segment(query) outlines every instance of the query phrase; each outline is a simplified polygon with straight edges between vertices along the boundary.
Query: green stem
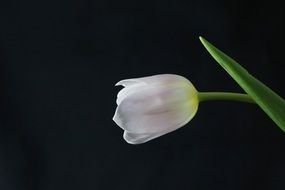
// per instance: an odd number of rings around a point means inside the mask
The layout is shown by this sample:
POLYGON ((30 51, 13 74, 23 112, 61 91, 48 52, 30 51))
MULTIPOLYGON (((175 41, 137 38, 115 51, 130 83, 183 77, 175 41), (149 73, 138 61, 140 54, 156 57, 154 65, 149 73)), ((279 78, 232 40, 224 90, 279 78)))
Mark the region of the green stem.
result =
POLYGON ((238 93, 222 92, 200 92, 199 91, 198 96, 200 102, 204 101, 217 100, 229 100, 242 102, 251 103, 256 103, 249 95, 245 94, 238 93))

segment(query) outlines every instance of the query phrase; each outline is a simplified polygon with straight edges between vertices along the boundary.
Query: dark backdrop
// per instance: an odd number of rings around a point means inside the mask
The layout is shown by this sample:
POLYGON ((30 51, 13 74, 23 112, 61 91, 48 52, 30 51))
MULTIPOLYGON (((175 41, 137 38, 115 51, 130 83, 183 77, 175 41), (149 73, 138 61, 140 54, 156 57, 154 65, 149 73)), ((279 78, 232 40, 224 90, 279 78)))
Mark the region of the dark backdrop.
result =
POLYGON ((122 130, 111 120, 116 107, 115 100, 119 89, 113 85, 121 79, 165 73, 171 73, 185 76, 201 91, 230 91, 243 92, 240 88, 217 63, 216 64, 197 39, 200 34, 237 60, 255 76, 285 98, 284 53, 284 33, 285 23, 284 6, 273 1, 215 1, 207 0, 195 1, 165 0, 139 1, 91 0, 69 1, 56 0, 44 1, 20 1, 12 0, 0 2, 0 86, 1 90, 0 151, 0 190, 29 190, 128 189, 143 190, 170 189, 221 190, 256 189, 285 190, 285 134, 255 105, 231 102, 216 102, 202 103, 195 118, 183 128, 142 145, 136 146, 127 144, 122 137, 122 130))

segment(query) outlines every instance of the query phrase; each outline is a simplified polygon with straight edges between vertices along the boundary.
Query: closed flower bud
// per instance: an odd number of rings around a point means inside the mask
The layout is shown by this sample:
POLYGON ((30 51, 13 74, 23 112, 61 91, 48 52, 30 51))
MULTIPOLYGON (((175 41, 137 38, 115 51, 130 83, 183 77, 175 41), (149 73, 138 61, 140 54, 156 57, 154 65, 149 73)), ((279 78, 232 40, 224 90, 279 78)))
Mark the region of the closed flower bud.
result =
POLYGON ((122 80, 115 85, 121 85, 125 87, 118 93, 117 100, 117 108, 113 119, 116 123, 119 126, 125 131, 123 136, 126 141, 131 144, 138 144, 143 143, 173 131, 183 126, 193 118, 197 111, 199 102, 198 97, 198 93, 190 81, 181 76, 169 74, 164 74, 147 77, 122 80))

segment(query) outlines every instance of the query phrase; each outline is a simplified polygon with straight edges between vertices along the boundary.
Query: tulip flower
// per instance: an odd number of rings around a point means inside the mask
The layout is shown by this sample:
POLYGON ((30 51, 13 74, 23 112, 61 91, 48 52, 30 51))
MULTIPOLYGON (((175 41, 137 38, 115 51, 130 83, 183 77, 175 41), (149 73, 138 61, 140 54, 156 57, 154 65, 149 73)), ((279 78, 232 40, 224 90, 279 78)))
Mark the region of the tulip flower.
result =
POLYGON ((180 128, 188 123, 195 115, 198 109, 199 102, 211 100, 231 100, 251 103, 255 103, 260 106, 271 119, 285 132, 285 100, 260 81, 251 75, 240 65, 234 60, 218 49, 202 37, 200 37, 201 42, 213 57, 229 74, 244 90, 247 94, 223 92, 198 92, 189 80, 181 76, 170 74, 157 75, 146 77, 122 80, 115 85, 125 86, 118 94, 117 99, 117 108, 113 119, 124 131, 124 139, 131 144, 138 144, 146 142, 180 128))
POLYGON ((235 100, 247 102, 252 102, 249 96, 244 94, 216 92, 198 92, 190 81, 181 76, 172 74, 162 74, 146 77, 122 80, 115 85, 123 85, 124 87, 118 94, 116 103, 118 105, 113 119, 117 125, 124 130, 124 136, 125 141, 131 144, 138 144, 146 142, 180 128, 188 123, 195 115, 198 109, 199 102, 207 100, 215 100, 220 99, 231 100, 235 100))

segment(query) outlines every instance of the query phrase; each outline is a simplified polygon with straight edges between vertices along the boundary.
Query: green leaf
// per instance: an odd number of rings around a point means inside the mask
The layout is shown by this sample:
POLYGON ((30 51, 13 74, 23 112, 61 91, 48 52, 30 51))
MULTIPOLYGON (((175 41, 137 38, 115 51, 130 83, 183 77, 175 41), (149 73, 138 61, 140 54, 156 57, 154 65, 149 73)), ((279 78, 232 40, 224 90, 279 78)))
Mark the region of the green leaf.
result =
POLYGON ((265 112, 285 133, 285 100, 283 99, 277 94, 264 84, 257 79, 251 75, 240 65, 234 60, 218 49, 206 40, 204 38, 200 37, 201 42, 212 56, 228 73, 243 89, 265 112))

